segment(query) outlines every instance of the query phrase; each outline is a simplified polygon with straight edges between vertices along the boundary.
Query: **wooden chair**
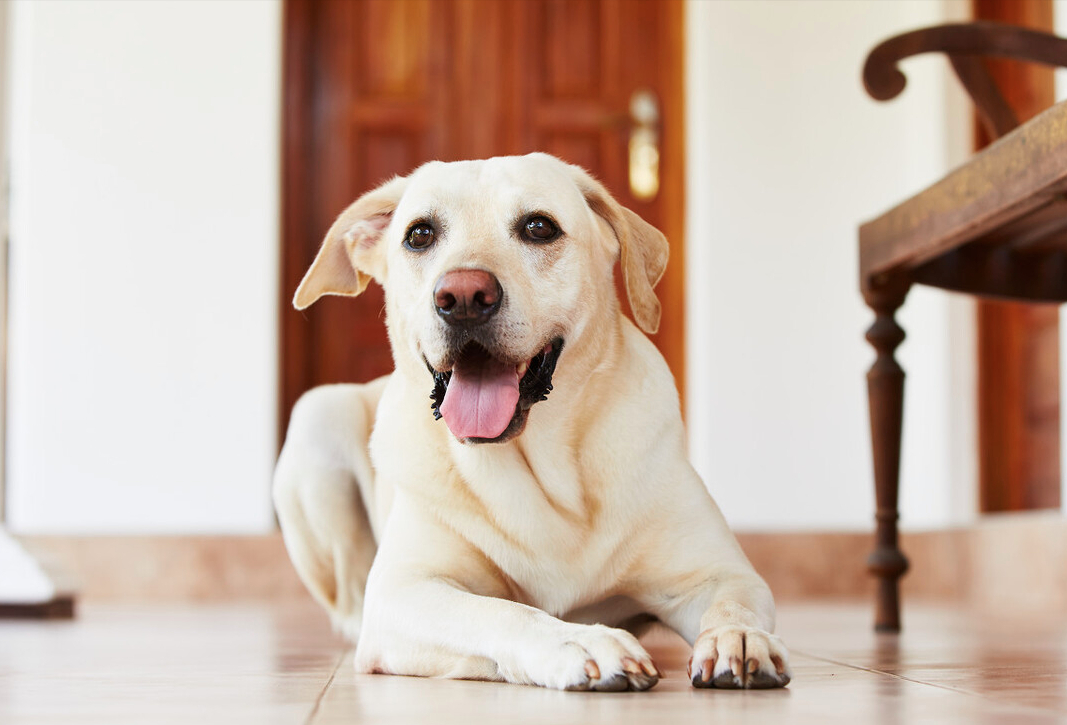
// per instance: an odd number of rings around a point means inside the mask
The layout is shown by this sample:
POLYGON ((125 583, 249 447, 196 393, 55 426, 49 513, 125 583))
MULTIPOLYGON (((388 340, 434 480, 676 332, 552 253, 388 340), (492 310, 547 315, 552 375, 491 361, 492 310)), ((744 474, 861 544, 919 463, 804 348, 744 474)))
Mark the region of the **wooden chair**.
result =
POLYGON ((904 382, 905 374, 893 354, 906 335, 893 316, 914 283, 978 295, 1030 302, 1067 302, 1067 102, 1058 104, 1021 126, 981 61, 981 56, 996 56, 1067 67, 1067 40, 1045 33, 993 23, 977 22, 931 27, 893 37, 871 50, 862 74, 867 93, 879 100, 891 100, 903 90, 907 81, 896 65, 902 59, 925 52, 946 52, 953 69, 974 102, 990 135, 998 140, 942 179, 859 229, 860 285, 865 301, 877 317, 865 336, 878 354, 867 376, 877 508, 876 548, 868 560, 869 569, 878 579, 875 630, 895 632, 900 630, 899 581, 909 565, 898 544, 898 489, 904 382))

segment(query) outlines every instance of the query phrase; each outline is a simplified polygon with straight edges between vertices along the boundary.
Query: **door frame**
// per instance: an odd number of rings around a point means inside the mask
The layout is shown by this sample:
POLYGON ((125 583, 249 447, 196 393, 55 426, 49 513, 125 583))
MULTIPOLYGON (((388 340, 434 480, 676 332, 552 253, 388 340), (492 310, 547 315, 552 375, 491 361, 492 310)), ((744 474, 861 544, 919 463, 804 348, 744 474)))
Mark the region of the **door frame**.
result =
MULTIPOLYGON (((977 361, 979 508, 982 513, 1054 508, 1061 507, 1061 436, 1058 307, 1052 306, 979 299, 976 307, 977 361)), ((1055 103, 1054 74, 1050 67, 1017 61, 994 59, 987 61, 993 79, 1022 124, 1055 103)), ((971 0, 973 20, 1002 22, 1048 32, 1054 31, 1052 0, 971 0)), ((976 151, 989 143, 989 136, 976 116, 976 151)))
POLYGON ((316 0, 285 0, 283 4, 282 85, 281 216, 280 280, 278 305, 279 327, 279 379, 276 450, 280 450, 284 440, 293 401, 291 391, 307 389, 310 338, 308 326, 299 324, 293 313, 292 297, 302 278, 306 264, 300 241, 313 233, 310 209, 306 192, 312 155, 311 110, 315 101, 311 49, 311 35, 316 0))

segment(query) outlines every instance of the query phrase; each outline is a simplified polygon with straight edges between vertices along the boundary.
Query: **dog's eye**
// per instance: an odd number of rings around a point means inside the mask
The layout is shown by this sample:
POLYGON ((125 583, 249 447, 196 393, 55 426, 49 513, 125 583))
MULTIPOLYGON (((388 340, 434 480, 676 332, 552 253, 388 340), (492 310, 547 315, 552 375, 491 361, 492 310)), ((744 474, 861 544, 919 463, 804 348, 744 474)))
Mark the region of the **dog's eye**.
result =
POLYGON ((561 233, 559 227, 550 219, 544 216, 537 215, 529 218, 524 222, 522 229, 522 236, 528 241, 538 243, 542 243, 554 241, 561 233))
POLYGON ((405 246, 410 249, 416 251, 423 251, 433 244, 435 237, 435 230, 429 223, 422 222, 414 225, 409 229, 404 242, 405 246))

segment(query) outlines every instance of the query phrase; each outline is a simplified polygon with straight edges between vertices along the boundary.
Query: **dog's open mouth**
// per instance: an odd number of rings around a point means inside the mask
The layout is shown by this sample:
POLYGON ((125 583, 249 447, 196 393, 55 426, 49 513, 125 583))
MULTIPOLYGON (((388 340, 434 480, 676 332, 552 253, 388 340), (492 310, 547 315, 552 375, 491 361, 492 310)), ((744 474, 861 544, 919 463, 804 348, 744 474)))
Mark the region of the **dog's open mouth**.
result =
POLYGON ((546 399, 552 388, 552 377, 564 343, 560 338, 549 343, 534 357, 517 365, 505 363, 496 359, 478 342, 469 342, 456 358, 451 370, 439 371, 427 363, 435 381, 431 396, 433 413, 436 419, 443 418, 455 438, 471 443, 500 442, 514 438, 524 428, 529 409, 538 402, 546 399))

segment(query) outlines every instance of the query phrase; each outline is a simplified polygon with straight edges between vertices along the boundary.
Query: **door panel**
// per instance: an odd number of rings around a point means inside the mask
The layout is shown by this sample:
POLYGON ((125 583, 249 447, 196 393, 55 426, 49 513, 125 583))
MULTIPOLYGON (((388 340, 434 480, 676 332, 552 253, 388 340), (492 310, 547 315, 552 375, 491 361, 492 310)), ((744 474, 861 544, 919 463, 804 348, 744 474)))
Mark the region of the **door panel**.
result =
POLYGON ((683 194, 682 0, 326 0, 288 0, 286 7, 284 178, 281 434, 293 403, 304 390, 322 383, 367 380, 391 370, 391 358, 383 322, 383 295, 376 284, 359 298, 325 298, 300 314, 288 302, 334 217, 361 193, 430 159, 454 160, 544 150, 591 170, 623 203, 663 230, 671 241, 672 262, 658 291, 665 310, 661 331, 655 338, 681 386, 684 372, 683 259, 683 194), (661 106, 661 193, 653 202, 639 202, 628 189, 629 95, 641 87, 654 91, 661 106))

